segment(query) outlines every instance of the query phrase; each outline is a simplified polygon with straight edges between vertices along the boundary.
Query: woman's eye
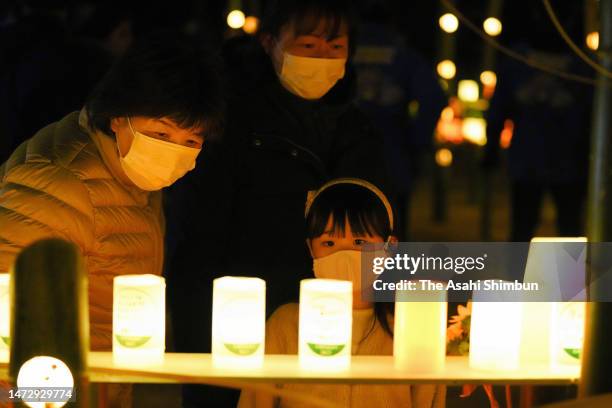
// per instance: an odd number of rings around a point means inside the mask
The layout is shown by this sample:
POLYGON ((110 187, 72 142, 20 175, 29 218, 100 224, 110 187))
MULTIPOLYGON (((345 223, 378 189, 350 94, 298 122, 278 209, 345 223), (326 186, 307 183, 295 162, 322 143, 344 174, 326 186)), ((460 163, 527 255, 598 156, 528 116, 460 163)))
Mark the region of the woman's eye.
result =
POLYGON ((332 47, 334 50, 340 50, 345 48, 344 45, 340 44, 336 44, 332 45, 332 47))
POLYGON ((315 48, 315 44, 311 43, 305 43, 301 45, 302 47, 307 49, 311 49, 315 48))
POLYGON ((334 246, 334 242, 332 241, 326 241, 322 242, 322 245, 326 247, 330 247, 334 246))

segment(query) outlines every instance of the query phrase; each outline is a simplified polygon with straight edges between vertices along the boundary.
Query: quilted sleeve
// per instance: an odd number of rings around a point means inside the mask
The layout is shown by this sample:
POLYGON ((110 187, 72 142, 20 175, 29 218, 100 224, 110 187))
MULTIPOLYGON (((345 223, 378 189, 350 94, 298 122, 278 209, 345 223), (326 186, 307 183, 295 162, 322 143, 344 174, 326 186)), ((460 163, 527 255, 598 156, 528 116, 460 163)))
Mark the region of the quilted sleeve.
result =
POLYGON ((37 240, 53 237, 65 239, 78 245, 86 256, 94 244, 93 210, 88 192, 83 182, 67 169, 48 162, 23 163, 13 167, 3 175, 0 184, 0 273, 8 271, 20 250, 37 240))

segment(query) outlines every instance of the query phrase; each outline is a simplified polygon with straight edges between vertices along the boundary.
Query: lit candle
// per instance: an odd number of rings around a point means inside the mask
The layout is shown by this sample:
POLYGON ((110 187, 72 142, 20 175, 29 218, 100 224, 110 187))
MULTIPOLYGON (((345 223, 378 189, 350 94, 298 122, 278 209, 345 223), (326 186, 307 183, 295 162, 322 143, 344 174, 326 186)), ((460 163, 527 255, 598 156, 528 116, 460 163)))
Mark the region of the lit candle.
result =
MULTIPOLYGON (((444 369, 446 349, 447 291, 442 289, 435 290, 410 290, 396 291, 396 297, 394 323, 394 360, 396 368, 413 372, 438 372, 444 369)), ((437 284, 443 284, 438 282, 431 282, 437 284)))
POLYGON ((153 275, 123 275, 114 278, 113 307, 113 358, 115 363, 119 365, 153 365, 162 363, 165 349, 165 278, 153 275))
POLYGON ((10 313, 9 290, 9 279, 10 275, 3 272, 0 276, 0 361, 8 361, 10 338, 10 313))
POLYGON ((352 282, 348 281, 324 279, 306 279, 301 281, 300 288, 299 323, 299 345, 298 350, 300 366, 307 370, 329 370, 340 371, 348 369, 350 365, 352 333, 352 282))
POLYGON ((74 400, 72 394, 74 391, 74 378, 68 366, 62 361, 56 358, 47 356, 37 356, 25 362, 19 370, 17 378, 17 388, 26 388, 27 390, 22 390, 29 399, 38 395, 39 397, 37 402, 31 401, 24 401, 25 405, 32 408, 58 408, 64 406, 70 400, 74 400), (46 395, 51 389, 53 392, 53 396, 46 395), (41 390, 37 394, 34 389, 41 390), (50 399, 57 402, 48 402, 50 399))
POLYGON ((265 345, 265 299, 266 285, 264 280, 258 278, 238 277, 228 277, 216 278, 213 283, 212 350, 213 364, 218 367, 233 368, 249 367, 247 368, 262 367, 265 345))
MULTIPOLYGON (((517 369, 519 365, 522 316, 522 303, 519 302, 520 294, 500 291, 486 290, 477 290, 473 292, 472 314, 471 321, 469 363, 472 368, 488 370, 512 370, 517 369)), ((495 279, 495 283, 504 282, 495 279)))

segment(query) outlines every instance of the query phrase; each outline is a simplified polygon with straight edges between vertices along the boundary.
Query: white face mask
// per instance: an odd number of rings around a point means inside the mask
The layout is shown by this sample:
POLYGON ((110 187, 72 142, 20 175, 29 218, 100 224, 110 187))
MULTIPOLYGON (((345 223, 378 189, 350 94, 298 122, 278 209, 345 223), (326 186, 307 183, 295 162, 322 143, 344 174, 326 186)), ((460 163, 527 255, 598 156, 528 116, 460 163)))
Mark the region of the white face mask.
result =
POLYGON ((345 71, 346 58, 313 58, 296 56, 285 52, 283 55, 283 61, 281 70, 279 77, 281 84, 292 93, 305 99, 321 99, 337 82, 337 81, 344 77, 345 71))
POLYGON ((313 259, 313 269, 315 278, 344 280, 353 282, 353 290, 357 291, 361 290, 361 251, 355 250, 339 250, 327 256, 313 259))
POLYGON ((196 159, 201 149, 192 148, 152 138, 134 130, 128 117, 128 123, 134 137, 129 151, 124 157, 120 157, 120 163, 125 173, 132 182, 141 189, 147 191, 156 191, 171 185, 195 167, 196 159))

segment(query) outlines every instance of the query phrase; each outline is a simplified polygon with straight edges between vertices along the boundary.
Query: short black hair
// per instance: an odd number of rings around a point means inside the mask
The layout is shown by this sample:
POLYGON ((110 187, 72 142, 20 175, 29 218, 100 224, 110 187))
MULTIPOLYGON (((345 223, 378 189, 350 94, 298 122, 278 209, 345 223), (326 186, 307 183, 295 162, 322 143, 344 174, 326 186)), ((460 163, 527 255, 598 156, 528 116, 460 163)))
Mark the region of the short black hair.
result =
POLYGON ((331 39, 337 36, 343 22, 347 23, 349 40, 354 39, 357 26, 357 14, 351 0, 269 0, 262 19, 261 33, 271 35, 277 39, 281 30, 286 24, 295 23, 295 35, 311 34, 317 27, 321 20, 328 21, 326 36, 331 39))
POLYGON ((217 138, 221 133, 225 103, 222 80, 219 68, 219 59, 217 55, 190 44, 182 38, 171 34, 159 33, 136 42, 115 64, 97 86, 89 97, 86 106, 90 128, 111 134, 110 121, 118 117, 143 116, 159 118, 167 117, 176 122, 179 127, 186 129, 202 128, 204 137, 208 140, 217 138))
POLYGON ((392 234, 389 216, 387 210, 380 197, 368 188, 355 184, 343 183, 333 185, 322 191, 315 199, 311 206, 306 219, 307 238, 311 239, 321 236, 325 231, 330 216, 332 216, 333 228, 333 234, 340 235, 345 235, 345 223, 347 219, 353 234, 377 236, 385 238, 392 234))

